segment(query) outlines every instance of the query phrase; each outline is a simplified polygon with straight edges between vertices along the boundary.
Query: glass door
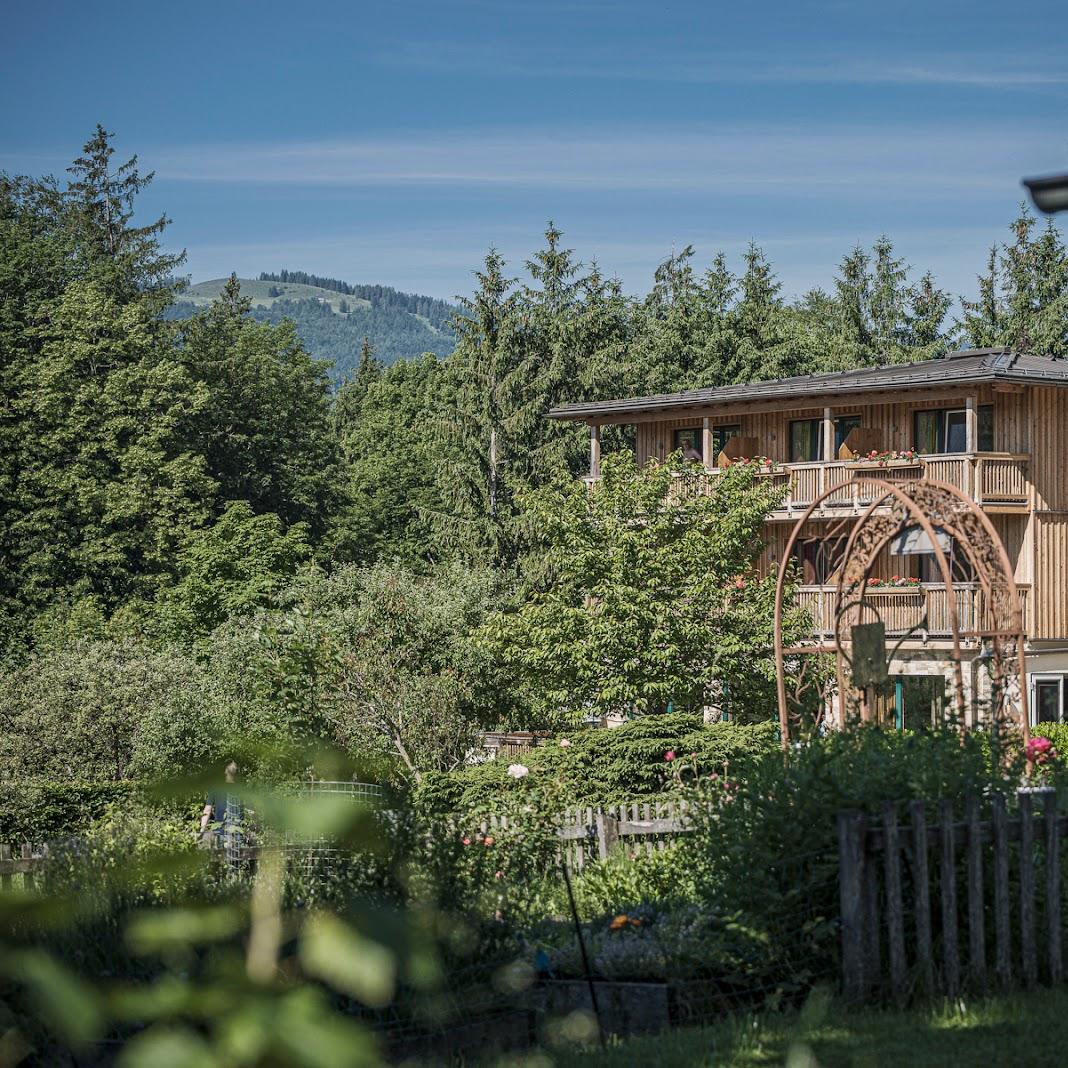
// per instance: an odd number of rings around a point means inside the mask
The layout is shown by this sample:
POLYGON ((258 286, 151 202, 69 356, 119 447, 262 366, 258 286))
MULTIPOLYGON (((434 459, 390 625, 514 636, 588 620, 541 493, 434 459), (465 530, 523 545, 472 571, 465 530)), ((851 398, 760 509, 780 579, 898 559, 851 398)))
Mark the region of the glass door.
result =
POLYGON ((945 413, 944 428, 944 443, 943 452, 948 453, 962 453, 966 451, 967 447, 966 414, 964 410, 950 410, 945 413))

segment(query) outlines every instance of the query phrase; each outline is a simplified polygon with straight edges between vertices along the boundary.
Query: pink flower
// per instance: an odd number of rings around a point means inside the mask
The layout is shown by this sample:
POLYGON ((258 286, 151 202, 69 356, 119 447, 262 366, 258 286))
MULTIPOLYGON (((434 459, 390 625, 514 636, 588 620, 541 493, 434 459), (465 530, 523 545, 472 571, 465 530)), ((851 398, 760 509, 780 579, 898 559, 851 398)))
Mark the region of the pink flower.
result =
POLYGON ((484 846, 488 847, 493 845, 495 840, 494 840, 493 836, 487 835, 483 842, 484 846))
POLYGON ((676 753, 671 750, 664 752, 664 758, 663 758, 666 762, 670 762, 676 760, 676 753))
POLYGON ((559 741, 560 747, 565 748, 570 747, 571 743, 569 739, 564 738, 559 741))
POLYGON ((1057 753, 1050 740, 1043 736, 1036 736, 1029 739, 1026 749, 1026 757, 1029 762, 1042 764, 1057 758, 1057 753))
POLYGON ((500 880, 503 876, 503 871, 499 870, 495 872, 495 878, 500 880))
POLYGON ((471 839, 468 837, 464 837, 462 840, 462 844, 465 846, 469 846, 471 843, 471 839))
POLYGON ((735 579, 734 584, 735 588, 740 589, 746 589, 746 580, 740 576, 735 579))
POLYGON ((516 779, 520 779, 524 777, 529 773, 529 769, 524 765, 516 763, 509 766, 506 773, 509 776, 516 779))

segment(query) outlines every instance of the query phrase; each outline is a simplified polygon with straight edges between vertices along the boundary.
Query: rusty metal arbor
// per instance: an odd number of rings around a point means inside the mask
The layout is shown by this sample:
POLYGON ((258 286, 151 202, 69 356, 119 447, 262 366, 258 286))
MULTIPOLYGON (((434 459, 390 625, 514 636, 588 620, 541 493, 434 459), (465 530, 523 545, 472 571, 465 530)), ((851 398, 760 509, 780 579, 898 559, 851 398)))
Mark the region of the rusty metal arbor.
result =
MULTIPOLYGON (((891 540, 913 530, 921 531, 933 555, 946 593, 947 620, 952 649, 952 696, 957 719, 963 729, 967 721, 965 692, 961 661, 962 641, 981 644, 990 673, 990 718, 995 727, 1017 725, 1027 740, 1029 726, 1022 607, 1007 553, 990 520, 969 496, 947 483, 927 479, 898 482, 867 476, 858 478, 867 507, 861 515, 839 519, 835 528, 822 537, 844 541, 834 596, 834 643, 830 648, 821 642, 784 648, 783 631, 785 567, 780 567, 776 588, 774 634, 781 739, 784 750, 790 742, 790 716, 786 686, 786 658, 831 653, 835 654, 838 694, 843 722, 850 709, 859 709, 861 721, 872 719, 870 691, 860 671, 854 671, 855 640, 862 637, 864 623, 881 622, 880 611, 869 596, 869 580, 875 560, 891 540), (942 541, 946 535, 962 550, 975 575, 982 606, 969 629, 962 629, 951 563, 942 541)), ((782 564, 791 559, 798 540, 812 518, 824 519, 824 501, 841 490, 834 486, 817 497, 796 522, 785 547, 782 564)), ((919 628, 912 627, 898 645, 919 628)))

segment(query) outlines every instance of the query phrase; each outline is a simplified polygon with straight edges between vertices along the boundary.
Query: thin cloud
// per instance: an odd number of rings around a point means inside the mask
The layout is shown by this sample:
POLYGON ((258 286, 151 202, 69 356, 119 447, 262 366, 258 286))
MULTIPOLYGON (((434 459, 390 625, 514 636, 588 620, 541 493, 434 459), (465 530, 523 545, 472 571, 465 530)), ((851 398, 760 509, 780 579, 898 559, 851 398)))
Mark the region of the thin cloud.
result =
POLYGON ((200 145, 143 152, 142 158, 164 180, 185 182, 252 183, 384 187, 403 185, 560 188, 579 193, 605 190, 764 196, 898 196, 909 191, 959 195, 1004 189, 1007 180, 1015 182, 1020 159, 1032 170, 1059 162, 1045 129, 1036 123, 1008 122, 977 127, 929 125, 839 128, 759 125, 555 130, 519 129, 417 134, 401 137, 262 144, 200 145))
POLYGON ((1058 60, 1045 61, 1033 55, 1024 60, 978 54, 926 55, 905 63, 875 58, 842 62, 837 57, 815 58, 796 64, 769 63, 767 53, 721 55, 713 51, 691 56, 675 51, 635 51, 626 55, 585 50, 580 63, 563 50, 533 59, 527 50, 516 50, 508 40, 440 44, 409 41, 376 56, 377 63, 446 75, 475 74, 484 77, 704 84, 891 85, 925 85, 968 88, 1035 90, 1068 86, 1068 69, 1058 60))

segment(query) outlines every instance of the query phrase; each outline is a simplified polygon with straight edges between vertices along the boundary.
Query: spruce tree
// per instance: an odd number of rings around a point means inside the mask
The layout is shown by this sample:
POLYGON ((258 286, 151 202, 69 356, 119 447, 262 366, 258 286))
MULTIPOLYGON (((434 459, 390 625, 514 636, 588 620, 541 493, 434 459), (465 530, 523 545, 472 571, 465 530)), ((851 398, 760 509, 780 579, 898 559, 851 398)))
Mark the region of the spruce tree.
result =
POLYGON ((1020 214, 1011 226, 1013 241, 991 251, 986 274, 979 277, 979 298, 974 301, 962 300, 963 315, 959 324, 966 342, 978 347, 1003 346, 1019 351, 1058 356, 1068 355, 1068 250, 1051 218, 1041 230, 1037 230, 1037 221, 1026 205, 1021 205, 1020 214))

